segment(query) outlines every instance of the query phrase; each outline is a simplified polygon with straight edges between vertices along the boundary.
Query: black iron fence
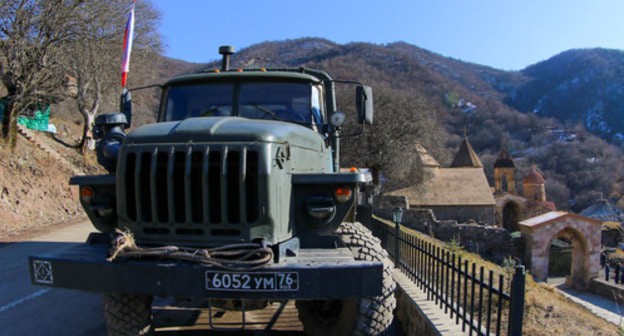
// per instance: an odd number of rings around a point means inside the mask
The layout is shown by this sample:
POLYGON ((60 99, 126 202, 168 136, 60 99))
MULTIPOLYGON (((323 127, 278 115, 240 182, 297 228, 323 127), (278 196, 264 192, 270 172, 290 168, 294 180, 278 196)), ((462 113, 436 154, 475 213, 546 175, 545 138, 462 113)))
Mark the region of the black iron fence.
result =
POLYGON ((604 278, 606 282, 613 281, 615 284, 624 285, 624 268, 619 264, 613 265, 606 261, 605 255, 601 255, 600 263, 604 273, 604 278))
POLYGON ((524 266, 508 266, 509 274, 494 274, 494 272, 467 260, 457 253, 420 238, 415 234, 406 230, 399 225, 390 225, 370 218, 363 221, 382 242, 382 246, 389 252, 397 267, 410 277, 421 290, 425 291, 429 300, 435 300, 436 304, 454 319, 456 324, 461 324, 463 331, 473 335, 498 335, 521 336, 524 306, 525 272, 524 266))

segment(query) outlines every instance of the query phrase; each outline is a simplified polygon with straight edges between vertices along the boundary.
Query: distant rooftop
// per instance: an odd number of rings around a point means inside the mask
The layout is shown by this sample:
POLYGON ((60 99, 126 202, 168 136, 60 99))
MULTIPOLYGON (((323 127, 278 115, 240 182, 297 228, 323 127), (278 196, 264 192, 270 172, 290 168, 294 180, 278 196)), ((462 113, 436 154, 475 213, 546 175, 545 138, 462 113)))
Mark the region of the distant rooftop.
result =
POLYGON ((440 168, 437 174, 433 176, 430 180, 425 181, 422 186, 414 186, 389 192, 385 195, 398 196, 406 196, 410 205, 418 207, 433 206, 465 206, 488 205, 495 206, 496 204, 482 168, 471 168, 440 168))
POLYGON ((469 167, 476 168, 483 168, 483 165, 479 158, 468 141, 467 137, 464 137, 464 139, 460 146, 460 147, 451 164, 452 169, 453 168, 469 167))
POLYGON ((588 222, 595 224, 601 224, 601 221, 580 215, 575 214, 562 211, 553 211, 519 222, 520 226, 535 227, 540 226, 551 222, 561 220, 567 217, 572 217, 588 222))
POLYGON ((511 157, 505 148, 502 148, 500 152, 498 157, 494 164, 495 169, 496 168, 515 168, 515 165, 512 160, 511 157))
POLYGON ((440 167, 440 165, 438 161, 432 156, 431 156, 423 146, 419 144, 416 144, 415 147, 418 154, 421 162, 424 167, 434 168, 435 167, 440 167))
POLYGON ((533 166, 531 170, 524 179, 523 181, 524 183, 533 184, 545 184, 545 180, 544 178, 539 172, 535 166, 533 166))

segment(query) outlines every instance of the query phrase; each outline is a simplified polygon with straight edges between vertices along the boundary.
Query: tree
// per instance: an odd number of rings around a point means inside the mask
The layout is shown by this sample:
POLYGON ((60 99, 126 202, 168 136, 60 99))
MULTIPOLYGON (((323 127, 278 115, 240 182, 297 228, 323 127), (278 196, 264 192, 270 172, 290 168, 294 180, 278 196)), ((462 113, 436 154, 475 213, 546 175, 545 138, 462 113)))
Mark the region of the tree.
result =
POLYGON ((60 60, 61 46, 64 41, 76 31, 73 20, 75 11, 83 0, 0 0, 0 35, 0 79, 6 88, 8 101, 1 129, 2 137, 9 142, 10 149, 15 147, 18 116, 25 111, 40 104, 50 103, 59 100, 66 87, 67 78, 60 60))
MULTIPOLYGON (((374 184, 379 185, 382 174, 387 180, 384 189, 407 185, 413 185, 422 182, 424 177, 422 165, 416 152, 415 145, 419 143, 436 156, 443 153, 445 132, 433 113, 432 108, 417 92, 406 93, 384 86, 376 86, 374 94, 374 103, 375 113, 374 124, 367 127, 366 132, 356 138, 350 138, 342 142, 342 159, 345 164, 355 166, 371 168, 374 184)), ((342 133, 345 134, 353 132, 353 125, 342 133)), ((343 102, 340 106, 353 106, 343 102)))
MULTIPOLYGON (((65 54, 64 63, 67 70, 76 81, 76 90, 71 95, 75 100, 79 112, 82 116, 84 123, 82 139, 80 145, 83 151, 94 146, 93 139, 90 134, 95 118, 103 102, 108 102, 108 106, 115 106, 121 90, 119 86, 122 49, 122 39, 129 10, 129 2, 124 0, 90 0, 76 12, 77 18, 77 23, 80 28, 79 33, 65 45, 65 54)), ((137 79, 135 83, 145 79, 141 74, 153 73, 153 67, 161 48, 160 36, 157 31, 157 25, 160 14, 149 1, 141 1, 136 4, 136 14, 135 37, 132 59, 133 66, 138 65, 130 75, 130 79, 137 79)))

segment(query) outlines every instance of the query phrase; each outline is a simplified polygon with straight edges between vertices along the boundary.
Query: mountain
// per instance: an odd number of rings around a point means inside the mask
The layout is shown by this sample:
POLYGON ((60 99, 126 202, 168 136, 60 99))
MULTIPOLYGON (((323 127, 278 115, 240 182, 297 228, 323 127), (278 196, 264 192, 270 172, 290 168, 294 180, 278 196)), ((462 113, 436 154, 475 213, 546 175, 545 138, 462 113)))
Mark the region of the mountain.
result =
MULTIPOLYGON (((449 58, 403 42, 386 44, 352 43, 341 45, 325 39, 302 38, 293 40, 262 42, 240 50, 233 56, 232 67, 258 68, 307 67, 327 70, 335 79, 356 80, 374 86, 377 122, 369 130, 372 135, 344 141, 344 165, 362 164, 361 156, 349 156, 350 144, 361 147, 363 143, 407 127, 415 127, 411 133, 419 133, 407 141, 395 141, 392 158, 401 157, 406 159, 395 166, 405 166, 405 170, 413 170, 408 159, 414 155, 413 142, 418 140, 443 164, 448 164, 465 133, 485 164, 486 172, 491 178, 491 167, 502 145, 512 154, 518 168, 518 185, 522 185, 521 178, 536 163, 547 180, 547 195, 561 209, 581 210, 599 195, 620 195, 624 189, 620 172, 624 171, 621 149, 591 134, 596 131, 607 139, 616 138, 624 125, 619 102, 624 88, 618 76, 622 71, 623 57, 620 51, 598 49, 569 51, 520 71, 505 71, 449 58), (577 126, 581 121, 590 132, 577 126)), ((209 63, 189 65, 184 70, 220 68, 220 60, 209 63)), ((409 174, 400 176, 389 174, 388 178, 399 184, 410 183, 409 174)))
POLYGON ((576 49, 563 52, 549 59, 526 68, 520 72, 525 78, 525 82, 518 85, 500 89, 508 95, 506 102, 521 111, 526 112, 532 112, 544 116, 550 116, 564 122, 581 123, 590 131, 598 134, 607 139, 624 140, 624 51, 604 49, 576 49))

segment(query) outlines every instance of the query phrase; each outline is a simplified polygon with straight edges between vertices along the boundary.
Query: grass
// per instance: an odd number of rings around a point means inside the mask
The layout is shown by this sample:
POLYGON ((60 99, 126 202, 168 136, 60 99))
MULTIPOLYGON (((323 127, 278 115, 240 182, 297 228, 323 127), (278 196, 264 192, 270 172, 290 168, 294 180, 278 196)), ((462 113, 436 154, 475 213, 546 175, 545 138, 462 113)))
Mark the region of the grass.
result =
MULTIPOLYGON (((551 285, 535 282, 527 271, 525 294, 525 307, 523 319, 523 335, 547 336, 552 335, 564 335, 577 336, 594 335, 598 336, 607 335, 624 335, 616 325, 596 316, 584 307, 572 301, 559 292, 551 285)), ((513 266, 511 262, 504 266, 498 265, 483 259, 479 255, 465 251, 459 241, 453 241, 449 244, 435 239, 420 232, 401 226, 402 231, 443 249, 457 251, 463 259, 476 264, 477 268, 481 266, 488 270, 492 270, 497 274, 504 274, 506 279, 504 287, 505 291, 509 290, 509 280, 513 273, 513 266)), ((505 327, 507 319, 507 310, 504 306, 502 322, 505 327)), ((389 221, 375 218, 388 225, 395 225, 389 221)), ((495 306, 497 301, 492 301, 495 306)), ((478 312, 478 307, 474 312, 478 312)))

